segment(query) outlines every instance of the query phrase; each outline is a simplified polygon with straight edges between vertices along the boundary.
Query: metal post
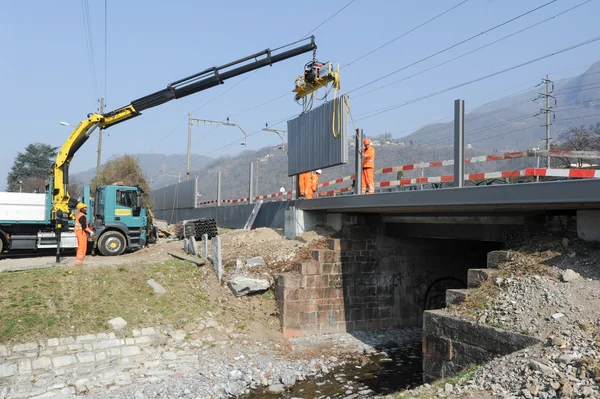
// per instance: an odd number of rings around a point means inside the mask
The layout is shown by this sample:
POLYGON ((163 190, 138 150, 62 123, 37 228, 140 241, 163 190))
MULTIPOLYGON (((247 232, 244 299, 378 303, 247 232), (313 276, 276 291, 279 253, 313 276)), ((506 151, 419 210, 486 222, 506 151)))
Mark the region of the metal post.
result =
POLYGON ((218 171, 217 180, 217 206, 220 206, 221 202, 221 171, 218 171))
POLYGON ((464 100, 457 99, 455 102, 454 134, 454 187, 463 187, 464 181, 464 100))
POLYGON ((249 203, 253 203, 253 183, 254 167, 254 163, 252 162, 250 162, 249 175, 249 203))
POLYGON ((355 183, 354 194, 362 194, 362 145, 363 129, 356 129, 356 146, 355 161, 356 162, 355 169, 355 183))
MULTIPOLYGON (((99 175, 101 166, 101 159, 102 139, 102 129, 98 129, 98 139, 97 160, 97 175, 99 175)), ((100 98, 100 114, 103 115, 104 113, 104 98, 100 98)))
MULTIPOLYGON (((540 159, 539 155, 537 156, 536 169, 539 169, 540 165, 540 159)), ((540 176, 538 174, 536 177, 536 182, 540 182, 539 181, 540 176)), ((539 151, 539 148, 538 149, 539 151)))
POLYGON ((192 117, 192 113, 188 113, 188 134, 187 155, 187 163, 186 176, 186 180, 190 180, 190 166, 191 150, 191 146, 192 124, 193 122, 192 117))
POLYGON ((549 159, 551 159, 549 154, 550 148, 550 84, 549 75, 546 75, 546 81, 545 79, 546 87, 546 97, 545 95, 546 101, 546 150, 548 151, 547 162, 547 168, 549 169, 551 164, 549 159))

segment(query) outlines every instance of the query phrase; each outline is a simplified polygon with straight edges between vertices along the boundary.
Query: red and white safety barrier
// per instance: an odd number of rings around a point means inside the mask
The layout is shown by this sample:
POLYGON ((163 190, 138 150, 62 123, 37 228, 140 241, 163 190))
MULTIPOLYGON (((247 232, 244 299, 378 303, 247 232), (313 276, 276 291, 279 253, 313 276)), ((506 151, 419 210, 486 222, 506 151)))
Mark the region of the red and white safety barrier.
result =
POLYGON ((287 196, 291 196, 293 193, 293 191, 286 191, 288 192, 268 194, 254 197, 255 200, 267 199, 281 197, 287 196))
POLYGON ((319 184, 318 185, 319 188, 326 187, 330 185, 339 183, 347 181, 349 181, 355 178, 355 177, 354 173, 353 175, 340 178, 330 181, 319 184))
MULTIPOLYGON (((520 177, 534 177, 539 176, 577 178, 600 178, 600 171, 596 170, 560 169, 532 168, 527 168, 523 170, 516 170, 496 172, 464 174, 464 180, 474 180, 497 179, 520 177)), ((432 183, 454 182, 454 175, 445 175, 447 176, 427 177, 421 177, 417 178, 388 181, 375 183, 375 187, 388 187, 414 185, 432 183)))
MULTIPOLYGON (((498 154, 477 156, 469 158, 465 158, 465 163, 469 164, 485 162, 506 160, 540 156, 546 156, 562 158, 600 158, 600 152, 596 151, 581 151, 559 150, 552 150, 548 151, 544 150, 534 151, 525 151, 509 152, 498 154)), ((430 168, 454 165, 454 160, 445 160, 439 161, 424 162, 384 168, 375 170, 373 174, 379 174, 430 168)), ((320 188, 354 179, 354 175, 341 178, 317 185, 320 188)))

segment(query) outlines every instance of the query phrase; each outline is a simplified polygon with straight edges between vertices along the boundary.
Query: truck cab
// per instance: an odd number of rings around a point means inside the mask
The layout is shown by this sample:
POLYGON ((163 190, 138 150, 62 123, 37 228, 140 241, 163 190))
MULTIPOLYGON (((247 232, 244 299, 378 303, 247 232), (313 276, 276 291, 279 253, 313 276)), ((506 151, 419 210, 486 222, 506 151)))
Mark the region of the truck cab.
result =
POLYGON ((112 185, 97 187, 92 204, 88 209, 93 209, 93 220, 91 224, 94 225, 96 245, 101 254, 107 256, 116 256, 121 254, 127 249, 140 249, 147 243, 147 217, 146 210, 142 204, 142 189, 137 186, 127 186, 117 183, 112 185))

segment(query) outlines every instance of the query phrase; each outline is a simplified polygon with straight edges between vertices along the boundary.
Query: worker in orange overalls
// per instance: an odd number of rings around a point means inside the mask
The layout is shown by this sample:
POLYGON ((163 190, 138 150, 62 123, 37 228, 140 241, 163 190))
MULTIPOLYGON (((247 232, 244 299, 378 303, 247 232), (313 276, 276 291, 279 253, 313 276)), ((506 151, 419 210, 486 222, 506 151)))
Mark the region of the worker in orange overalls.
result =
POLYGON ((364 148, 362 154, 363 161, 362 166, 363 169, 362 174, 362 194, 368 193, 369 194, 375 194, 374 173, 374 169, 375 149, 371 145, 370 139, 366 138, 363 140, 364 148))
POLYGON ((306 172, 298 175, 299 182, 300 196, 302 198, 308 198, 308 192, 310 191, 311 185, 311 172, 306 172))
POLYGON ((318 183, 319 177, 322 172, 320 169, 314 172, 310 172, 309 183, 309 188, 307 191, 306 197, 307 199, 311 199, 313 198, 313 194, 316 193, 318 187, 318 183))
POLYGON ((74 231, 77 238, 78 247, 77 248, 75 265, 79 266, 83 265, 83 263, 87 250, 88 235, 93 235, 93 230, 88 224, 86 215, 87 213, 87 206, 83 203, 78 203, 77 208, 78 212, 75 219, 74 231))

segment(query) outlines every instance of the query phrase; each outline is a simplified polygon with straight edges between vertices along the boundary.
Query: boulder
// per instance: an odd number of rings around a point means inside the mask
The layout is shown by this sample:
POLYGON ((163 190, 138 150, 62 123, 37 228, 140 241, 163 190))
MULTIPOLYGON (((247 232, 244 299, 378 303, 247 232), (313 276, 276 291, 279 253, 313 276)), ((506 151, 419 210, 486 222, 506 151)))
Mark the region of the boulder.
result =
POLYGON ((239 297, 242 296, 257 292, 265 291, 270 288, 270 284, 268 280, 251 278, 241 276, 237 276, 232 278, 228 281, 228 285, 234 294, 239 297))

